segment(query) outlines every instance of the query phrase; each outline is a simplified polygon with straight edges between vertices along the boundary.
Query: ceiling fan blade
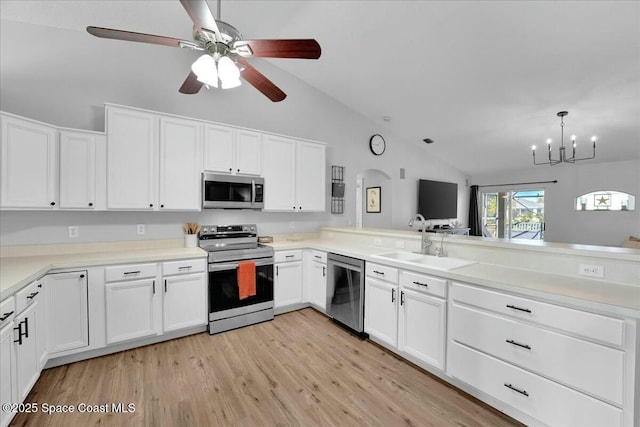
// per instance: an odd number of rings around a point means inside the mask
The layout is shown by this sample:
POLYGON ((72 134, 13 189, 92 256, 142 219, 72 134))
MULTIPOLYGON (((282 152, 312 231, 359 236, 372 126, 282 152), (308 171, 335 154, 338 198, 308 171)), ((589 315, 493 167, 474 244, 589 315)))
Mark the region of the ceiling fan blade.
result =
POLYGON ((113 39, 146 43, 162 45, 174 47, 189 47, 195 43, 174 38, 162 36, 120 30, 98 27, 88 26, 87 31, 91 34, 97 37, 113 39))
POLYGON ((282 58, 318 59, 321 54, 321 48, 317 41, 313 39, 257 39, 253 40, 242 40, 235 42, 233 46, 237 53, 242 56, 282 58))
POLYGON ((217 39, 221 42, 220 32, 212 13, 207 4, 206 0, 180 0, 182 5, 197 28, 201 29, 205 29, 215 33, 217 39))
POLYGON ((284 100, 287 95, 261 73, 252 66, 245 59, 238 58, 237 62, 241 63, 245 68, 241 73, 241 76, 249 83, 266 96, 273 102, 278 102, 284 100))
POLYGON ((187 94, 197 94, 203 85, 203 83, 198 80, 196 75, 192 71, 190 73, 183 83, 179 90, 180 93, 187 94))

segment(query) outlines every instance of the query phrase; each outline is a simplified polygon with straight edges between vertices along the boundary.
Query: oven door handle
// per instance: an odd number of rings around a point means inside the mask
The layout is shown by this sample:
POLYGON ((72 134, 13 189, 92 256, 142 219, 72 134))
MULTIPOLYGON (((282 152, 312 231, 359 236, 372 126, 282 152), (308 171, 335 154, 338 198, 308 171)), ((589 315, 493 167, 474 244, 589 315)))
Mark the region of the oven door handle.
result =
MULTIPOLYGON (((229 263, 221 263, 209 264, 208 272, 213 272, 229 270, 232 270, 237 268, 239 264, 238 262, 231 262, 229 263)), ((256 267, 271 265, 273 265, 273 258, 269 258, 262 260, 246 260, 255 262, 256 267)))

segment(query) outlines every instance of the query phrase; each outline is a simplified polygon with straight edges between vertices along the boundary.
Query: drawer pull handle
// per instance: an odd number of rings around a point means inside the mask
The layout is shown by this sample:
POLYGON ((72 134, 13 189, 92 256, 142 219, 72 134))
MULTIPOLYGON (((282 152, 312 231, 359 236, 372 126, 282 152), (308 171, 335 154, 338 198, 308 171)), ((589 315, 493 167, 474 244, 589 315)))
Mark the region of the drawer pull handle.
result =
POLYGON ((190 265, 188 266, 182 266, 177 269, 181 270, 185 270, 193 268, 194 267, 190 265))
POLYGON ((529 313, 533 312, 530 309, 522 308, 512 305, 506 305, 506 307, 512 309, 529 313))
POLYGON ((428 287, 428 284, 426 283, 422 283, 417 281, 413 281, 413 284, 417 284, 416 285, 428 287))
POLYGON ((28 317, 25 317, 23 321, 25 326, 24 337, 27 338, 29 337, 28 317))
POLYGON ((10 317, 14 312, 15 311, 10 311, 12 312, 4 313, 4 314, 1 318, 0 316, 0 321, 4 321, 10 317))
POLYGON ((401 291, 401 295, 400 302, 401 306, 404 305, 404 301, 405 301, 404 295, 405 295, 403 291, 401 291))
POLYGON ((383 275, 383 277, 385 273, 380 271, 375 270, 372 272, 376 274, 383 275))
POLYGON ((395 298, 395 294, 396 290, 394 289, 392 289, 392 297, 391 301, 394 302, 395 302, 396 296, 395 298))
POLYGON ((508 383, 504 383, 504 386, 521 394, 528 397, 529 395, 529 393, 524 390, 521 390, 515 387, 508 383))
POLYGON ((323 271, 323 277, 326 277, 326 267, 324 266, 322 267, 323 271))
POLYGON ((155 280, 153 280, 152 283, 152 289, 154 295, 156 293, 155 284, 155 280))
POLYGON ((506 342, 513 345, 521 347, 526 349, 531 350, 531 347, 528 345, 519 343, 513 340, 511 340, 507 339, 506 342))
POLYGON ((125 272, 122 274, 127 275, 136 275, 141 273, 141 271, 131 271, 129 272, 125 272))
POLYGON ((29 299, 33 299, 36 295, 38 295, 39 292, 34 292, 32 293, 25 298, 29 299))
POLYGON ((296 256, 294 255, 286 255, 285 258, 288 259, 293 258, 296 256))
POLYGON ((164 292, 167 293, 167 281, 165 278, 164 283, 164 292))
POLYGON ((316 259, 320 259, 323 257, 316 255, 314 255, 314 258, 316 259))

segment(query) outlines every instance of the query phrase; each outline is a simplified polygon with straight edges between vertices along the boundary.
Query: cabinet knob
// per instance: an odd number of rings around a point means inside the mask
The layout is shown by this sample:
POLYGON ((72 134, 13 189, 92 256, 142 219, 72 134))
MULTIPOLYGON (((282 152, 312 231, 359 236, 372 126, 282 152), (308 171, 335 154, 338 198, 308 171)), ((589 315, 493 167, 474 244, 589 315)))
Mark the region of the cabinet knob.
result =
POLYGON ((91 202, 87 204, 89 205, 87 206, 92 207, 93 205, 93 203, 91 202))
POLYGON ((80 277, 80 279, 84 278, 85 276, 86 275, 82 274, 78 277, 80 277))
POLYGON ((229 168, 229 172, 232 172, 232 168, 229 168))
POLYGON ((240 169, 237 169, 237 172, 240 172, 240 169))
POLYGON ((301 210, 302 208, 303 207, 299 206, 298 209, 301 210))
POLYGON ((160 208, 164 208, 164 204, 162 204, 161 203, 160 208))
POLYGON ((153 206, 152 202, 149 206, 149 207, 153 207, 153 206))
POLYGON ((55 206, 56 203, 55 202, 51 202, 50 204, 51 206, 55 206))

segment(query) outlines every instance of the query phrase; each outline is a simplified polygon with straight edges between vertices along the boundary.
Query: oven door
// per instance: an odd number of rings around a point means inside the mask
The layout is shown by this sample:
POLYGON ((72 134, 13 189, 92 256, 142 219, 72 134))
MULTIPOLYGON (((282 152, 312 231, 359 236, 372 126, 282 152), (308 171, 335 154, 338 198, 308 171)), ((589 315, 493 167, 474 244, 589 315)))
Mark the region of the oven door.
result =
POLYGON ((238 262, 229 262, 209 264, 209 313, 218 313, 226 310, 230 310, 262 303, 269 303, 273 304, 273 257, 263 259, 253 260, 256 264, 256 295, 241 300, 239 297, 239 291, 237 275, 238 262))

